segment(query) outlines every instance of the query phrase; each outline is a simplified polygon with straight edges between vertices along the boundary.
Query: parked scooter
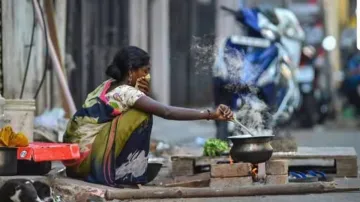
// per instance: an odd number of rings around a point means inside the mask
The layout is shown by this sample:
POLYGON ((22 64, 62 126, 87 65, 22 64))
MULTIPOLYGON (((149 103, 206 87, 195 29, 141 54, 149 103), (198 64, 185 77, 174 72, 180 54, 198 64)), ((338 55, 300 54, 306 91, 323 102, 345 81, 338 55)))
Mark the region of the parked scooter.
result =
POLYGON ((360 54, 357 52, 351 56, 344 69, 344 73, 345 77, 342 86, 341 91, 347 98, 348 104, 349 104, 355 107, 356 109, 357 114, 360 114, 360 54))
POLYGON ((341 39, 339 43, 340 48, 342 55, 343 77, 342 84, 340 89, 340 93, 345 97, 345 107, 354 107, 357 113, 355 114, 360 115, 360 53, 356 46, 356 28, 350 27, 344 29, 341 35, 341 39))
POLYGON ((299 85, 299 89, 301 94, 302 100, 301 104, 299 108, 296 112, 296 116, 293 116, 293 121, 297 126, 305 128, 311 128, 316 124, 320 124, 324 123, 329 116, 331 112, 330 102, 330 98, 329 93, 326 92, 326 89, 322 88, 320 82, 320 78, 322 75, 321 68, 327 65, 323 64, 318 64, 320 60, 325 60, 324 56, 325 54, 318 53, 314 46, 303 46, 300 62, 299 68, 296 72, 296 78, 299 85))
POLYGON ((300 58, 301 45, 305 35, 293 13, 285 9, 263 10, 256 8, 246 8, 236 11, 228 8, 222 7, 222 9, 227 11, 234 16, 236 20, 242 24, 246 29, 247 33, 243 36, 236 35, 227 37, 220 46, 214 67, 214 76, 228 85, 236 86, 236 90, 233 94, 232 107, 235 111, 240 105, 241 101, 240 97, 246 94, 253 93, 250 89, 256 89, 257 96, 263 100, 271 109, 275 125, 288 121, 295 109, 299 106, 301 99, 294 72, 300 58))
POLYGON ((318 110, 317 103, 315 98, 314 89, 316 84, 315 81, 315 72, 314 61, 316 57, 316 49, 312 46, 303 46, 299 67, 296 73, 296 78, 299 85, 299 89, 302 97, 302 102, 296 114, 298 114, 293 117, 295 122, 299 124, 300 127, 304 127, 306 128, 311 127, 315 124, 318 117, 317 108, 318 110))

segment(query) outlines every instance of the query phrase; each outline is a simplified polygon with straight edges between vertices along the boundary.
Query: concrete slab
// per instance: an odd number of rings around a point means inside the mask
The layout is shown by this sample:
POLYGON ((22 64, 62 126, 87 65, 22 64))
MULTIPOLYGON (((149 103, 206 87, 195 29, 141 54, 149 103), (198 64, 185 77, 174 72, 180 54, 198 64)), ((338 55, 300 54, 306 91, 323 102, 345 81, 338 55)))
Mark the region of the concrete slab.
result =
POLYGON ((353 147, 299 147, 297 152, 277 152, 273 153, 272 159, 286 158, 287 159, 312 159, 316 158, 327 159, 339 159, 346 158, 357 157, 357 153, 353 147))

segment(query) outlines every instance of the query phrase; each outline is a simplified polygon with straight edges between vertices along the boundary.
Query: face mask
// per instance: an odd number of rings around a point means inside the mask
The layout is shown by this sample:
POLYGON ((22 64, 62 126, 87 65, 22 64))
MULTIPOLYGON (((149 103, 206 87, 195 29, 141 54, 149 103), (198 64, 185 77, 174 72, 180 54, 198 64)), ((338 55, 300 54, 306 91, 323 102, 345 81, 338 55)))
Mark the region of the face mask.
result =
POLYGON ((145 77, 145 78, 149 83, 151 78, 150 74, 147 74, 145 77))

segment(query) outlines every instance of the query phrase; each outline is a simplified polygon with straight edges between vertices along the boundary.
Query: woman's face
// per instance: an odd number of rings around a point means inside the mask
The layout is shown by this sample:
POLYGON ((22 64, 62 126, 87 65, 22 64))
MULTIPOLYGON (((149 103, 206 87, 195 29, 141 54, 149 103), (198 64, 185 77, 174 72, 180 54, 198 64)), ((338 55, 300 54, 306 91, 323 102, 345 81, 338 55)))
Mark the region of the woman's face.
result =
POLYGON ((131 70, 131 78, 132 78, 130 83, 131 83, 132 86, 135 86, 136 84, 137 79, 143 77, 144 77, 148 74, 150 73, 150 65, 146 65, 148 66, 144 66, 139 68, 135 70, 131 70))

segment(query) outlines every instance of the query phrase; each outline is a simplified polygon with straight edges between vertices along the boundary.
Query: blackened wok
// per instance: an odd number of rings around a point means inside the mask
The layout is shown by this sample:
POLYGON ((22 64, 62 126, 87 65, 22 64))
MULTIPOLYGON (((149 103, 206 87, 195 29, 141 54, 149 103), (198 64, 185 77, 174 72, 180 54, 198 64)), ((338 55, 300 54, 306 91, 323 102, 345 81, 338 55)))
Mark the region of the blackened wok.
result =
POLYGON ((273 151, 273 149, 270 143, 274 136, 249 136, 237 135, 239 136, 235 136, 227 137, 232 141, 233 145, 230 151, 230 155, 231 157, 234 162, 246 162, 254 164, 256 164, 264 162, 270 159, 272 155, 273 151))

